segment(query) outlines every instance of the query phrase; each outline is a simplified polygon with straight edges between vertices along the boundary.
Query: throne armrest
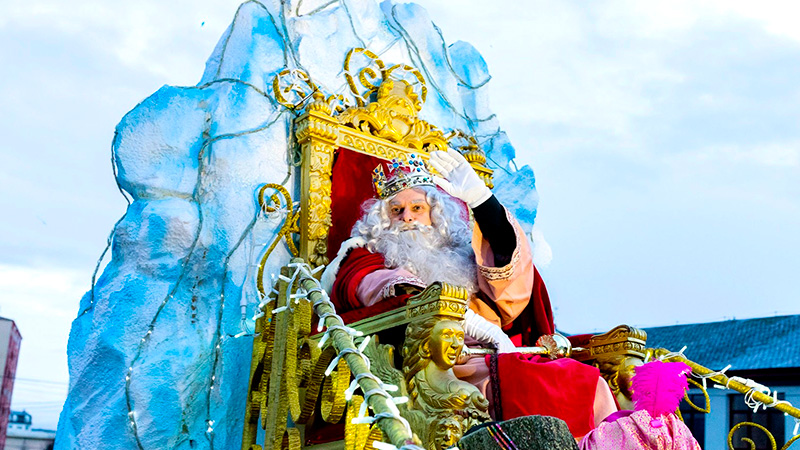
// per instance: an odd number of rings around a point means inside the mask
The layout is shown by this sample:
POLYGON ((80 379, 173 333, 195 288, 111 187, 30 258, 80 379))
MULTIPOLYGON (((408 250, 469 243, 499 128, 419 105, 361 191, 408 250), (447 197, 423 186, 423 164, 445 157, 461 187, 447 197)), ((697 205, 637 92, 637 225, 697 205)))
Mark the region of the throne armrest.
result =
POLYGON ((423 320, 439 315, 445 315, 462 319, 466 312, 469 295, 465 288, 439 282, 435 282, 416 295, 403 295, 389 299, 365 310, 381 305, 385 308, 394 306, 392 309, 376 309, 374 315, 361 319, 349 324, 353 328, 366 334, 371 334, 407 324, 412 321, 423 320))

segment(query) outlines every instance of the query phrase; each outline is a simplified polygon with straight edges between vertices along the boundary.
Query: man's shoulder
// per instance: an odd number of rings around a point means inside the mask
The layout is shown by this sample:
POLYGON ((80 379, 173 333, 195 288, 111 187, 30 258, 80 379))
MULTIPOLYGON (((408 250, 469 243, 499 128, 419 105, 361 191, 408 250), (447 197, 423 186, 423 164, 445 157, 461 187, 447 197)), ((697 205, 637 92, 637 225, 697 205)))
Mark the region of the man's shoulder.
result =
POLYGON ((346 240, 342 243, 336 257, 329 263, 325 269, 321 278, 321 283, 323 288, 330 292, 338 272, 345 259, 347 259, 354 250, 360 250, 356 253, 367 252, 365 253, 371 253, 366 249, 367 241, 364 237, 356 236, 346 240))

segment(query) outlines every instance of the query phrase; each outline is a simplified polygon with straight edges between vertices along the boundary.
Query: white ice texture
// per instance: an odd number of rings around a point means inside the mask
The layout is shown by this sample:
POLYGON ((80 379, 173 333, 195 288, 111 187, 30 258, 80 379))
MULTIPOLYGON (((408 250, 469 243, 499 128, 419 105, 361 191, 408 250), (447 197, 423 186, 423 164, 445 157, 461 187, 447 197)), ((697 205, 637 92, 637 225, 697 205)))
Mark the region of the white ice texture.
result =
MULTIPOLYGON (((421 116, 445 130, 463 129, 477 136, 495 170, 495 192, 530 232, 535 217, 537 200, 532 169, 513 166, 514 150, 488 106, 487 82, 490 78, 484 59, 468 42, 447 45, 425 10, 417 5, 367 0, 300 0, 243 3, 207 63, 202 80, 194 87, 164 86, 129 112, 117 126, 113 147, 117 181, 131 204, 112 232, 111 258, 91 291, 82 298, 78 315, 72 326, 68 346, 70 378, 69 394, 59 420, 56 449, 240 449, 253 337, 234 337, 244 331, 251 331, 258 298, 254 282, 257 259, 282 222, 280 214, 256 219, 255 191, 264 183, 283 183, 297 199, 299 190, 289 138, 293 113, 271 99, 271 80, 283 68, 302 68, 329 93, 346 92, 342 70, 345 53, 353 47, 368 47, 389 64, 404 63, 419 68, 430 90, 421 116), (245 303, 248 321, 243 325, 241 303, 245 303)), ((283 242, 268 260, 266 274, 277 272, 291 257, 283 242)))

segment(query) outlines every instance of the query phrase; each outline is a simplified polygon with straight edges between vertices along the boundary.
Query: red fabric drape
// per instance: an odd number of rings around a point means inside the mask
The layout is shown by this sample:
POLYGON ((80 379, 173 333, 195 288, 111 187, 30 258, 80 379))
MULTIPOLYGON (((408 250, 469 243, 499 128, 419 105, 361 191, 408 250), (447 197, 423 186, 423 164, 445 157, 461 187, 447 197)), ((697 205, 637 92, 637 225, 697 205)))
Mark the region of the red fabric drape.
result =
POLYGON ((598 369, 567 358, 555 360, 536 355, 526 355, 518 353, 510 353, 498 355, 498 377, 500 381, 500 398, 502 405, 502 420, 507 420, 528 415, 543 415, 556 417, 565 421, 573 435, 579 437, 584 435, 594 428, 593 406, 599 375, 598 369))
POLYGON ((342 243, 349 238, 353 225, 362 215, 362 205, 366 200, 374 197, 375 193, 372 181, 372 170, 386 160, 342 148, 335 150, 331 179, 331 226, 328 236, 328 257, 332 260, 336 255, 342 243))
POLYGON ((370 273, 385 268, 384 259, 380 254, 370 252, 364 248, 354 248, 342 262, 336 277, 331 294, 331 299, 337 309, 338 312, 345 312, 363 307, 356 298, 356 289, 363 278, 370 273))

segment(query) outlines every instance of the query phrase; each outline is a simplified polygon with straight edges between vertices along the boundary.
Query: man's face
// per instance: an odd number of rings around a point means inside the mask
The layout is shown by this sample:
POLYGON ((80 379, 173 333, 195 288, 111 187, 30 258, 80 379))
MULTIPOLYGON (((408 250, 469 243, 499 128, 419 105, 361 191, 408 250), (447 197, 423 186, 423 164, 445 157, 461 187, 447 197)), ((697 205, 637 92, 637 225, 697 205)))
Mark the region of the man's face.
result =
POLYGON ((422 225, 431 226, 430 206, 427 201, 425 193, 411 188, 402 191, 395 195, 389 202, 389 214, 393 223, 401 222, 404 223, 411 223, 416 222, 422 225))
POLYGON ((432 331, 429 350, 432 361, 441 369, 445 370, 453 367, 464 345, 464 331, 460 324, 454 321, 448 320, 442 320, 437 322, 432 331))

